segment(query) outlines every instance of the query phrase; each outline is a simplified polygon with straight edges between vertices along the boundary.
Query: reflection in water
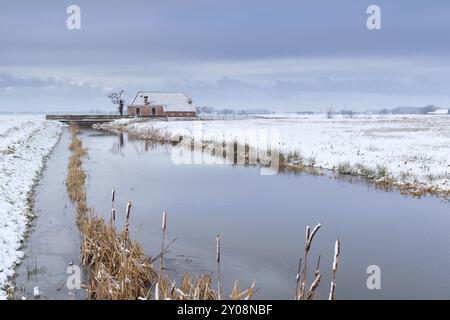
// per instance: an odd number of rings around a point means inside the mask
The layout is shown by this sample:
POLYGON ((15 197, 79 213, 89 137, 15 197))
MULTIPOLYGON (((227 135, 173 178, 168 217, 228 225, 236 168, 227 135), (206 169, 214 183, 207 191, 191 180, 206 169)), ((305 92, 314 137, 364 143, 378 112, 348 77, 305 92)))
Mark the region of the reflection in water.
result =
MULTIPOLYGON (((138 156, 145 152, 153 151, 160 148, 160 145, 152 141, 148 140, 142 140, 135 136, 131 135, 127 135, 127 142, 135 151, 138 156)), ((112 143, 109 152, 116 155, 125 156, 124 152, 123 150, 125 146, 124 134, 125 133, 121 132, 117 134, 113 134, 114 137, 117 137, 117 140, 112 143)), ((98 136, 96 135, 90 135, 93 136, 98 136)))
MULTIPOLYGON (((127 135, 127 143, 133 148, 137 155, 140 155, 145 152, 149 152, 157 150, 165 153, 163 154, 169 154, 170 149, 170 145, 161 144, 151 140, 144 140, 134 135, 127 135)), ((125 146, 124 134, 125 133, 121 132, 116 135, 117 141, 112 143, 111 147, 109 151, 113 154, 118 154, 123 155, 123 149, 125 146)))
POLYGON ((215 272, 215 236, 220 233, 223 237, 222 282, 229 285, 238 277, 243 285, 249 284, 256 278, 260 298, 292 298, 295 287, 296 267, 303 248, 305 226, 321 222, 323 226, 314 242, 311 255, 313 261, 322 253, 321 268, 324 276, 318 294, 319 298, 327 298, 335 239, 340 238, 342 246, 336 293, 337 299, 352 298, 364 299, 389 298, 450 298, 450 260, 447 253, 450 242, 450 204, 428 197, 417 199, 375 189, 365 184, 347 183, 341 180, 305 175, 287 175, 261 176, 255 167, 215 165, 175 165, 170 159, 170 145, 160 145, 128 136, 121 138, 117 135, 92 136, 93 131, 84 131, 81 137, 90 154, 84 165, 89 172, 88 189, 88 203, 95 204, 96 212, 108 218, 110 207, 109 195, 112 188, 116 189, 116 199, 118 207, 118 227, 122 227, 126 202, 133 201, 131 232, 133 237, 142 244, 149 255, 159 252, 161 240, 161 214, 164 209, 168 212, 168 239, 178 238, 168 253, 169 265, 178 275, 185 271, 215 272), (381 290, 368 290, 366 269, 370 265, 380 266, 382 275, 381 290))
POLYGON ((119 142, 120 148, 122 148, 124 144, 123 133, 124 132, 120 132, 118 136, 119 136, 119 142))

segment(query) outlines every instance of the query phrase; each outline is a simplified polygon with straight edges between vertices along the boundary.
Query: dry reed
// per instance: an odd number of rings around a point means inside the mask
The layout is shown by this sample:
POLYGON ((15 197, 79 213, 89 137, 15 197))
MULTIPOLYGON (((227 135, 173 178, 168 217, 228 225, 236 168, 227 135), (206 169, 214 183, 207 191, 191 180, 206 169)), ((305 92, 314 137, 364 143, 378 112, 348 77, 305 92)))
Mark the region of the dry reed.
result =
POLYGON ((105 223, 102 218, 96 216, 87 205, 85 187, 86 176, 82 167, 82 160, 86 152, 77 136, 79 132, 75 126, 71 126, 72 140, 70 147, 72 154, 69 160, 68 174, 66 182, 69 196, 76 206, 77 223, 82 235, 81 256, 83 264, 89 268, 90 274, 88 288, 88 298, 93 299, 135 299, 146 294, 148 287, 154 282, 155 274, 150 258, 146 256, 142 248, 136 242, 129 239, 129 222, 131 207, 131 202, 127 206, 125 231, 117 232, 113 223, 115 219, 114 197, 116 192, 112 192, 112 212, 111 223, 105 223))
POLYGON ((167 215, 166 211, 163 212, 162 223, 162 241, 161 248, 160 263, 160 267, 159 278, 160 280, 163 274, 163 259, 164 251, 165 233, 167 225, 167 215))
MULTIPOLYGON (((154 300, 221 300, 223 296, 220 275, 220 262, 221 258, 220 251, 221 245, 220 243, 221 237, 217 235, 216 242, 217 281, 217 289, 214 289, 212 274, 203 274, 196 276, 192 276, 188 274, 184 274, 181 280, 180 286, 177 286, 176 282, 165 277, 163 273, 163 256, 167 249, 164 245, 165 241, 165 234, 167 226, 167 214, 165 210, 163 213, 162 225, 163 237, 160 258, 160 268, 157 282, 154 286, 154 300)), ((257 290, 255 281, 245 290, 241 290, 239 282, 236 280, 229 296, 230 300, 248 300, 252 298, 257 290)), ((151 297, 151 290, 146 294, 146 300, 151 297)))
POLYGON ((336 277, 339 261, 340 251, 340 242, 338 238, 335 243, 335 248, 333 264, 332 271, 332 278, 330 292, 329 296, 329 300, 335 300, 336 277))
POLYGON ((221 285, 221 280, 220 261, 220 257, 221 241, 221 237, 219 234, 216 238, 216 253, 217 273, 217 287, 218 299, 221 300, 221 294, 222 290, 221 285))
MULTIPOLYGON (((315 235, 322 225, 320 223, 311 231, 310 225, 306 227, 306 232, 303 258, 299 258, 299 262, 297 276, 297 284, 295 292, 295 300, 313 300, 315 297, 316 291, 320 283, 322 277, 320 271, 320 263, 321 257, 319 254, 314 274, 314 279, 308 289, 308 258, 313 240, 315 235), (302 267, 302 262, 303 264, 303 270, 302 267)), ((332 270, 332 280, 329 300, 334 299, 335 295, 336 281, 335 282, 338 265, 340 250, 340 241, 336 240, 334 259, 332 270)))

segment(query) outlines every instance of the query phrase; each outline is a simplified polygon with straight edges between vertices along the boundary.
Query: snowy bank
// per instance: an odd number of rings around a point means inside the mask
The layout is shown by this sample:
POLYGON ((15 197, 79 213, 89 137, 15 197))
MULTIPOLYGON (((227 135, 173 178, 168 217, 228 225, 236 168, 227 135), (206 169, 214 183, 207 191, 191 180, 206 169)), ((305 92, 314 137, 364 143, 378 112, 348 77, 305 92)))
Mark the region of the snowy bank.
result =
POLYGON ((424 190, 446 194, 450 193, 450 116, 445 115, 421 116, 398 116, 394 115, 378 116, 356 116, 352 118, 336 117, 328 120, 324 115, 307 115, 293 118, 277 118, 234 120, 188 121, 149 121, 140 123, 127 121, 112 123, 103 127, 124 130, 144 135, 148 130, 157 129, 163 134, 173 136, 180 134, 184 136, 188 135, 198 140, 209 141, 231 141, 236 140, 241 143, 251 143, 245 130, 278 130, 280 138, 279 145, 280 152, 286 156, 292 153, 296 153, 295 159, 307 159, 317 167, 332 170, 336 172, 378 177, 387 177, 396 184, 417 187, 417 191, 424 190))
POLYGON ((46 157, 58 140, 61 132, 61 123, 46 121, 43 116, 20 115, 0 115, 0 153, 1 157, 0 166, 0 299, 5 299, 7 295, 6 288, 8 278, 14 274, 14 267, 20 260, 23 254, 20 250, 27 227, 30 214, 29 210, 30 196, 38 174, 42 168, 46 157))

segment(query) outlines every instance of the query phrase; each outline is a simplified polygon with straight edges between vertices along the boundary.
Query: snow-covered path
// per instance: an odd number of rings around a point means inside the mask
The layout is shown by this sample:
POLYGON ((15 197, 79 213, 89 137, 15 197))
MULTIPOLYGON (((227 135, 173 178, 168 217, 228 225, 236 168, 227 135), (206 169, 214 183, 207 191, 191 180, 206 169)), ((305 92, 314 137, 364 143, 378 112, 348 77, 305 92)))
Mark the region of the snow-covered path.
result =
POLYGON ((29 196, 38 174, 43 165, 45 158, 57 142, 62 129, 59 123, 46 121, 43 116, 17 115, 0 115, 0 299, 6 299, 5 287, 9 277, 13 275, 15 265, 23 255, 20 249, 23 238, 26 231, 29 218, 29 196))

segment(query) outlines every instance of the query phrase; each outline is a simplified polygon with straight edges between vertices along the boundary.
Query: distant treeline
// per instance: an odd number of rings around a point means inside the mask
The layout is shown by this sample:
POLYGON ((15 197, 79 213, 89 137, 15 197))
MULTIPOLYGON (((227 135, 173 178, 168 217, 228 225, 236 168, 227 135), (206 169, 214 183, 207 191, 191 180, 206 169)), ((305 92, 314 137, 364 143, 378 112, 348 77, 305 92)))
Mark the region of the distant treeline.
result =
POLYGON ((440 109, 447 109, 445 108, 440 108, 436 106, 432 105, 426 105, 428 106, 419 107, 405 106, 401 106, 391 109, 385 109, 375 110, 371 111, 371 113, 380 114, 426 114, 434 112, 440 109))

